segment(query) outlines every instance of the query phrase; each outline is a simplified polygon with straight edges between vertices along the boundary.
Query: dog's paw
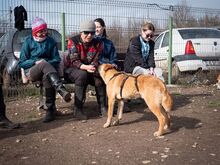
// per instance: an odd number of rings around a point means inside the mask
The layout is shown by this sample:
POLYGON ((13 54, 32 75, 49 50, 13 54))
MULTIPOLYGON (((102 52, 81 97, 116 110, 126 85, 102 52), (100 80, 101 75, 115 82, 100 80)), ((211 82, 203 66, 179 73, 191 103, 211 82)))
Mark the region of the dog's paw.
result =
POLYGON ((114 126, 119 125, 119 120, 115 120, 112 124, 114 126))
POLYGON ((102 126, 105 128, 109 127, 111 125, 108 123, 106 123, 102 126))
POLYGON ((160 136, 164 133, 158 131, 154 132, 153 136, 154 135, 156 137, 160 136))

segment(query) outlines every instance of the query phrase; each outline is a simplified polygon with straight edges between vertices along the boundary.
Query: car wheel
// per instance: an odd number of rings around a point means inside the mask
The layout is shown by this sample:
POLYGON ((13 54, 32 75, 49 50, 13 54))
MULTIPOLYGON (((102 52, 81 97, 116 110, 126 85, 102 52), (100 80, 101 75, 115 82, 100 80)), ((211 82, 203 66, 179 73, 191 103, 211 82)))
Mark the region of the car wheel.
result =
POLYGON ((180 76, 180 71, 176 63, 176 61, 173 61, 172 64, 172 82, 176 83, 178 80, 180 76))

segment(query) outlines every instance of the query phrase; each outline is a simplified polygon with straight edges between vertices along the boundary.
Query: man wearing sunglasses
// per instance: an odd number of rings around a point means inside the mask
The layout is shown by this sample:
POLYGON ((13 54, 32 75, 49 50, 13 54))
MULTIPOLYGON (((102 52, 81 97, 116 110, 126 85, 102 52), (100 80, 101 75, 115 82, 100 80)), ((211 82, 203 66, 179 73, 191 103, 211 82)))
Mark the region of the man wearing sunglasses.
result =
POLYGON ((137 74, 153 75, 159 78, 164 82, 164 79, 162 75, 162 69, 160 68, 155 68, 154 53, 154 47, 155 43, 152 39, 154 36, 155 27, 152 23, 146 22, 141 27, 141 34, 132 38, 130 41, 124 63, 124 68, 125 72, 134 74, 139 75, 137 74))
POLYGON ((97 101, 99 105, 100 113, 103 109, 107 110, 106 104, 105 87, 104 83, 97 70, 99 63, 99 57, 103 49, 103 45, 102 41, 98 40, 94 37, 96 28, 94 21, 90 20, 91 21, 85 21, 81 22, 80 27, 80 34, 69 39, 68 42, 68 54, 65 59, 65 77, 72 82, 75 83, 75 103, 74 101, 75 107, 75 117, 80 120, 86 120, 87 118, 84 112, 83 107, 86 97, 86 91, 88 84, 95 86, 97 101))

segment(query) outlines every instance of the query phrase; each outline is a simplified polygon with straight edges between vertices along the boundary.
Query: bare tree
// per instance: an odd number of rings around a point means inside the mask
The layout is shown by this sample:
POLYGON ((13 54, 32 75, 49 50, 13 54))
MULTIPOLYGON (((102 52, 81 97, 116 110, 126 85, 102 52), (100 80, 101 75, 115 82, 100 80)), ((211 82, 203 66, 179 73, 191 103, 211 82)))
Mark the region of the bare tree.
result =
POLYGON ((111 27, 108 28, 107 33, 108 36, 113 42, 116 47, 116 51, 118 52, 122 52, 121 48, 122 46, 120 45, 123 45, 123 40, 124 42, 122 32, 123 31, 121 26, 114 21, 111 26, 111 27))
POLYGON ((186 0, 182 0, 180 4, 174 7, 173 17, 174 27, 178 28, 181 27, 188 27, 196 25, 197 23, 196 19, 192 16, 190 9, 190 7, 188 7, 186 0))
POLYGON ((199 26, 209 27, 212 26, 216 26, 216 27, 220 25, 220 19, 219 15, 211 15, 205 14, 205 16, 199 19, 198 22, 199 26))

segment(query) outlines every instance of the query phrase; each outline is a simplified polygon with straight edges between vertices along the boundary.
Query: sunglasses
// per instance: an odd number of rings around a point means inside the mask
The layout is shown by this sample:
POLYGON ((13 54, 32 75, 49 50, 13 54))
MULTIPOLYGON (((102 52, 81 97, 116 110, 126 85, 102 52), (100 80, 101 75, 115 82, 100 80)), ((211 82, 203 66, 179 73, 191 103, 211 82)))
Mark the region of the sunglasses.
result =
POLYGON ((38 31, 38 33, 47 33, 47 29, 42 30, 38 31))
POLYGON ((149 38, 153 38, 155 36, 151 34, 147 34, 146 37, 149 38))
POLYGON ((86 35, 90 35, 88 34, 94 35, 96 33, 94 32, 86 31, 82 32, 86 35))
MULTIPOLYGON (((149 38, 153 38, 155 36, 152 34, 147 34, 146 37, 149 38)), ((143 32, 145 32, 149 29, 143 29, 143 32)))

